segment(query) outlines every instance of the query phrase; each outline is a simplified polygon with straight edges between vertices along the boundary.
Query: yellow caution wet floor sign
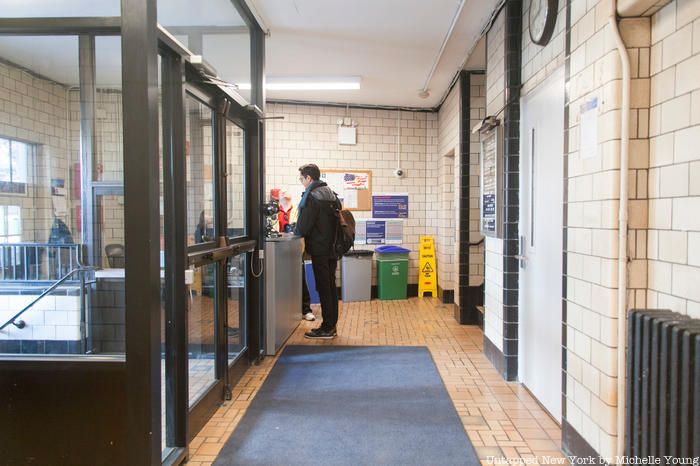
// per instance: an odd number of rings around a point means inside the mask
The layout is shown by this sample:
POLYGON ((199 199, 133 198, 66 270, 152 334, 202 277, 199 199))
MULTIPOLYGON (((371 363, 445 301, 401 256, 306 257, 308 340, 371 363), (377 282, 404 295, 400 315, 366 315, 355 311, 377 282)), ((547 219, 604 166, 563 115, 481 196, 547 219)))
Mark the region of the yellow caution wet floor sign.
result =
POLYGON ((423 297, 425 292, 430 292, 433 297, 437 297, 437 280, 435 251, 433 237, 431 236, 420 236, 420 243, 419 278, 418 296, 423 297))

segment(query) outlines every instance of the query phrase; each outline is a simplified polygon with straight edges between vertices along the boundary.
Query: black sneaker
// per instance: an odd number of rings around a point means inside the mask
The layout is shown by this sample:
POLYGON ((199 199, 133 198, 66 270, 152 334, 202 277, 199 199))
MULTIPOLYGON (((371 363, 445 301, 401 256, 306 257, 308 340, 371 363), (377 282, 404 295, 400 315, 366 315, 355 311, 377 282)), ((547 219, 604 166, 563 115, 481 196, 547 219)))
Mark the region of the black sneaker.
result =
POLYGON ((336 337, 337 333, 335 328, 331 329, 325 329, 322 327, 320 327, 309 331, 304 334, 305 338, 312 339, 332 339, 336 337))

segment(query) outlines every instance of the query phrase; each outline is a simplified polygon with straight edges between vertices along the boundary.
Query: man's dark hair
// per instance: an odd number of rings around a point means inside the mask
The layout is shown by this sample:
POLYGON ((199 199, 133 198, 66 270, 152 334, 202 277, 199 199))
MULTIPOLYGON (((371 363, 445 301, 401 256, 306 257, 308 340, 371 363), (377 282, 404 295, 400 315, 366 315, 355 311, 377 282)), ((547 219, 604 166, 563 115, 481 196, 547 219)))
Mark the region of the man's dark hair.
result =
POLYGON ((314 181, 318 181, 320 178, 320 170, 318 166, 314 164, 307 164, 300 167, 299 170, 302 176, 310 176, 314 181))

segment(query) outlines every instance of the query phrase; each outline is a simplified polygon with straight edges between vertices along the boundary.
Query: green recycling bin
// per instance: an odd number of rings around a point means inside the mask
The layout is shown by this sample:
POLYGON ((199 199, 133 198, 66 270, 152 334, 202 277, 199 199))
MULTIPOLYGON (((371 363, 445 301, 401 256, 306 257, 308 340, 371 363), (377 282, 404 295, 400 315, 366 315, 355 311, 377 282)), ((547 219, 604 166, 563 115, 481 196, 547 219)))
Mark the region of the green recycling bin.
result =
POLYGON ((408 263, 410 250, 396 246, 383 246, 375 249, 377 260, 377 274, 378 296, 379 300, 394 300, 407 298, 408 263))

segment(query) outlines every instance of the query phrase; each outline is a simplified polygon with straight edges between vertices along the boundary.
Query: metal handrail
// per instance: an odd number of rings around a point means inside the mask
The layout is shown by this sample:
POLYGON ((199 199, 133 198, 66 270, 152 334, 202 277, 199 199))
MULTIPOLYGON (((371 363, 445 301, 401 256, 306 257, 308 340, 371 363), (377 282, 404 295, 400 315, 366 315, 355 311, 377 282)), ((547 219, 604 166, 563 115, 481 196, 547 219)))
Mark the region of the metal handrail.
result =
POLYGON ((34 306, 38 302, 54 290, 69 278, 76 273, 96 270, 96 268, 91 266, 81 266, 74 269, 69 272, 63 277, 55 282, 35 299, 16 314, 1 326, 0 325, 0 330, 2 330, 11 324, 20 329, 24 328, 26 325, 23 321, 15 322, 22 314, 34 306))
POLYGON ((0 279, 10 281, 23 280, 42 281, 47 280, 51 281, 59 279, 64 268, 71 268, 83 265, 84 245, 77 243, 8 243, 0 244, 0 279), (46 272, 42 273, 44 263, 41 258, 46 254, 46 272), (63 256, 64 253, 69 253, 68 257, 63 256))

